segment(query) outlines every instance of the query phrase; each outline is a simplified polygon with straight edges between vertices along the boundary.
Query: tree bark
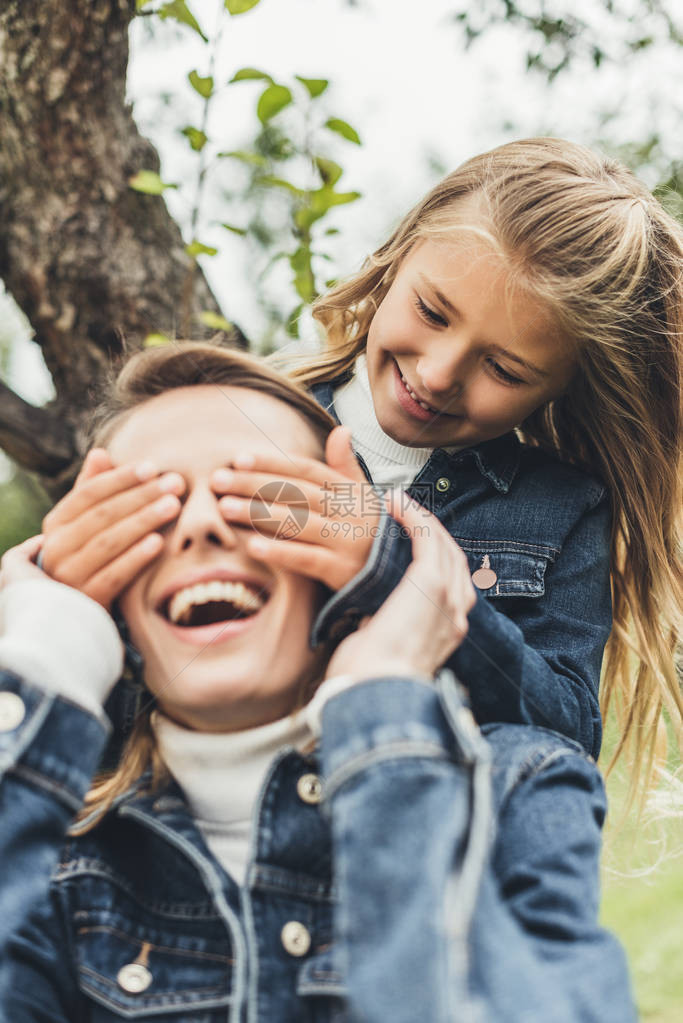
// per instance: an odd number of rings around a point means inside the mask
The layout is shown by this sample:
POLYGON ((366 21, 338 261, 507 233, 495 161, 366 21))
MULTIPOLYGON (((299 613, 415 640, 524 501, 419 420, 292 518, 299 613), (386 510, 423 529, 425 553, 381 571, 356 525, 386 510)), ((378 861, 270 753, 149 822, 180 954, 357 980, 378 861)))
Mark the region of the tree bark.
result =
MULTIPOLYGON (((0 278, 30 321, 54 382, 57 397, 46 410, 33 410, 33 436, 25 428, 29 409, 13 392, 0 392, 0 442, 20 465, 38 471, 54 494, 72 478, 76 461, 83 453, 83 421, 98 396, 110 362, 126 348, 139 346, 149 332, 197 338, 206 333, 197 320, 200 311, 220 311, 200 269, 185 253, 183 240, 161 197, 141 195, 128 187, 129 178, 141 169, 159 170, 158 153, 138 132, 125 97, 129 23, 135 12, 135 0, 4 0, 0 14, 0 278)), ((244 336, 236 329, 230 343, 245 346, 244 336)))

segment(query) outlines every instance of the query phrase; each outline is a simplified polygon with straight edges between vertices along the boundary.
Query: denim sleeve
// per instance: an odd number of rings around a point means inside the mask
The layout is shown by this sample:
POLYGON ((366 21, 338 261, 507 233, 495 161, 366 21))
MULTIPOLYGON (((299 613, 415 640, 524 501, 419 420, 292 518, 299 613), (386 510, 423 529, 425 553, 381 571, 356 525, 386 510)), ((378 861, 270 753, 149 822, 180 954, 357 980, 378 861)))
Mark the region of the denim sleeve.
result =
POLYGON ((602 731, 598 692, 603 651, 612 625, 609 567, 610 510, 606 500, 584 513, 568 536, 555 563, 545 571, 545 594, 537 599, 522 598, 501 600, 506 613, 497 610, 491 601, 480 593, 469 617, 469 633, 447 664, 469 690, 473 712, 480 724, 497 721, 537 725, 553 729, 574 740, 597 759, 600 750, 602 731))
POLYGON ((435 1023, 470 1017, 465 963, 451 959, 448 935, 451 929, 450 910, 464 930, 483 861, 488 825, 486 792, 475 805, 472 792, 475 770, 488 782, 486 748, 469 713, 460 701, 452 679, 446 681, 451 711, 444 711, 435 686, 408 679, 374 679, 348 689, 328 701, 323 709, 321 751, 326 807, 330 815, 334 849, 335 885, 339 893, 335 921, 337 960, 346 980, 348 1023, 413 1023, 420 1018, 435 1023))
POLYGON ((349 1023, 413 1023, 418 1018, 440 1023, 460 1018, 528 1023, 631 1023, 635 1019, 624 955, 617 942, 597 924, 597 876, 604 797, 596 765, 561 737, 529 726, 503 725, 487 744, 474 726, 450 673, 442 673, 438 689, 406 679, 374 679, 332 697, 324 707, 321 750, 326 808, 332 823, 338 908, 335 923, 339 969, 345 974, 349 1023))
POLYGON ((557 734, 529 726, 494 725, 484 729, 490 747, 496 831, 491 862, 496 891, 482 892, 472 940, 480 950, 480 981, 486 990, 498 987, 499 952, 503 931, 496 937, 491 926, 491 914, 502 899, 519 945, 527 947, 542 974, 547 991, 554 992, 556 1007, 546 1018, 601 1023, 632 1023, 636 1016, 626 957, 617 939, 599 924, 601 833, 606 811, 604 785, 597 765, 576 746, 557 734))
MULTIPOLYGON (((546 572, 544 596, 538 599, 523 598, 498 600, 504 612, 480 592, 469 616, 469 635, 446 664, 469 690, 473 713, 480 724, 497 721, 538 725, 555 730, 578 742, 597 759, 600 750, 602 731, 598 692, 602 655, 611 627, 611 603, 609 569, 610 512, 606 500, 585 512, 568 536, 555 563, 546 572)), ((362 616, 374 613, 400 581, 412 559, 411 544, 398 523, 385 513, 366 565, 356 577, 328 600, 315 622, 311 639, 313 646, 334 633, 332 628, 344 625, 346 633, 362 616)))
POLYGON ((331 595, 319 613, 312 627, 310 643, 313 648, 328 638, 339 638, 339 631, 343 630, 344 634, 352 630, 361 618, 375 613, 400 581, 412 559, 412 552, 410 538, 382 504, 382 508, 376 534, 366 564, 345 586, 331 595))
MULTIPOLYGON (((108 735, 106 725, 77 706, 28 684, 12 673, 0 672, 0 859, 2 866, 0 893, 0 1009, 5 1010, 16 949, 21 960, 31 951, 22 947, 18 935, 29 914, 47 900, 51 878, 70 822, 81 806, 108 735)), ((10 1015, 13 1023, 37 1016, 10 1015)), ((59 1016, 50 1014, 48 1018, 58 1020, 59 1016)))

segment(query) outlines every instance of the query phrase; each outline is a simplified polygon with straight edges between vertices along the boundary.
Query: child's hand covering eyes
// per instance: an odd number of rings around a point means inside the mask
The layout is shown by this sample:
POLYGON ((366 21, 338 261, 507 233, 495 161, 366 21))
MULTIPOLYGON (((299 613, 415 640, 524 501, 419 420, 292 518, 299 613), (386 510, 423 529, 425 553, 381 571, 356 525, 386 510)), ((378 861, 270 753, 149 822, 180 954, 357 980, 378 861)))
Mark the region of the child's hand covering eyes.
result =
POLYGON ((472 583, 466 556, 438 519, 420 505, 394 493, 390 502, 392 516, 411 534, 413 559, 400 583, 375 614, 364 620, 359 629, 344 639, 334 653, 327 668, 326 677, 347 676, 358 680, 377 677, 417 675, 431 677, 460 645, 468 632, 468 615, 476 601, 476 592, 472 583))
POLYGON ((380 519, 381 500, 365 477, 350 447, 350 430, 338 426, 329 436, 326 447, 327 464, 313 458, 295 457, 280 454, 237 457, 233 462, 235 469, 217 469, 212 479, 212 490, 228 495, 221 499, 220 506, 226 521, 259 530, 248 542, 248 553, 274 567, 279 567, 316 579, 336 591, 345 585, 366 563, 380 519))
POLYGON ((83 592, 109 610, 113 600, 160 551, 163 544, 163 537, 154 531, 174 519, 181 507, 177 497, 185 490, 185 482, 178 473, 166 473, 159 476, 152 465, 125 465, 114 468, 105 449, 94 449, 89 452, 73 488, 46 516, 43 523, 42 567, 48 575, 83 592))

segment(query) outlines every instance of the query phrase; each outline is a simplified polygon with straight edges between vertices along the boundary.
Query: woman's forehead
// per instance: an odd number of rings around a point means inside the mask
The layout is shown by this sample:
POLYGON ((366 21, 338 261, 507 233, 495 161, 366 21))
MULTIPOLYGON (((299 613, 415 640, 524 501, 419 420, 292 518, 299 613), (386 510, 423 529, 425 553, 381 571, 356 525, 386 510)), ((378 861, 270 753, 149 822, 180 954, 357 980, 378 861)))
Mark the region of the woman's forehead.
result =
POLYGON ((150 399, 131 413, 113 434, 107 447, 115 464, 151 459, 162 469, 192 466, 212 468, 225 463, 239 453, 274 455, 288 454, 321 457, 322 446, 305 417, 300 412, 279 399, 257 391, 240 387, 208 384, 175 389, 150 399))

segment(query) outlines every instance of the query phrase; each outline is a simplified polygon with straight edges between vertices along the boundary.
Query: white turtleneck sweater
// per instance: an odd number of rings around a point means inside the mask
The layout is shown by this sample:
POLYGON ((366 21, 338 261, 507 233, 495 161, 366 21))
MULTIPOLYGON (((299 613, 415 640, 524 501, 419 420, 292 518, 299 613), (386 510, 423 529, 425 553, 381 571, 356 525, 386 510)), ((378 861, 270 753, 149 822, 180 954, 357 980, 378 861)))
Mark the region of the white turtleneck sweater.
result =
POLYGON ((239 732, 214 734, 194 731, 184 728, 159 712, 152 714, 152 725, 161 758, 183 790, 194 819, 211 851, 224 868, 240 885, 244 883, 251 839, 253 811, 268 770, 276 754, 287 745, 300 750, 314 739, 302 710, 281 720, 239 732))
POLYGON ((333 390, 334 406, 340 422, 352 430, 352 440, 355 451, 362 456, 376 485, 382 488, 395 487, 407 487, 427 462, 433 449, 412 447, 398 443, 383 431, 376 417, 368 375, 366 356, 363 351, 356 359, 355 370, 351 379, 333 390))

